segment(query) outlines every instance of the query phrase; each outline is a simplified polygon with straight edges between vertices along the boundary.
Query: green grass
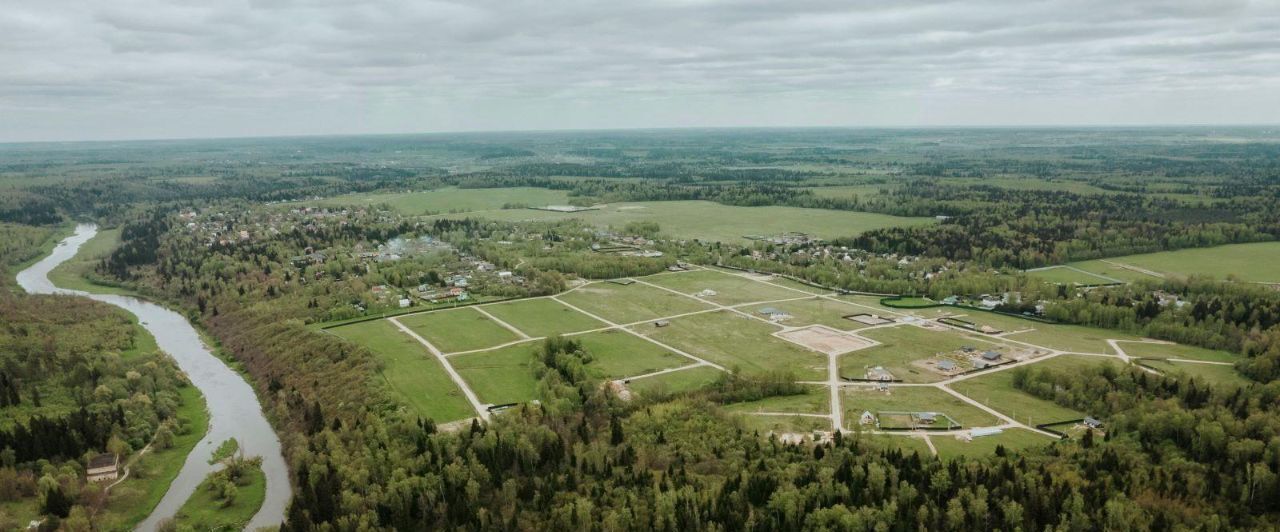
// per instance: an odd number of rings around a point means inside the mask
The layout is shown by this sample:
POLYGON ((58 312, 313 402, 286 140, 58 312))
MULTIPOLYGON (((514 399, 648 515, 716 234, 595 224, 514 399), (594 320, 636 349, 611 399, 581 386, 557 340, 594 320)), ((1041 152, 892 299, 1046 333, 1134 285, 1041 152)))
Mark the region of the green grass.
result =
POLYGON ((1006 332, 1034 329, 1005 336, 1011 340, 1025 342, 1044 347, 1066 351, 1092 353, 1117 354, 1106 341, 1107 339, 1126 340, 1142 340, 1140 337, 1118 331, 1071 325, 1050 324, 987 312, 975 311, 967 311, 960 319, 982 325, 988 325, 1006 332))
POLYGON ((482 309, 527 334, 534 337, 550 336, 605 327, 604 323, 572 309, 554 300, 542 298, 484 306, 482 309))
POLYGON ((940 458, 974 457, 987 456, 995 453, 997 446, 1003 446, 1006 450, 1011 451, 1043 447, 1052 444, 1055 440, 1046 436, 1020 428, 1011 428, 1004 430, 1001 434, 976 438, 969 442, 964 441, 948 436, 933 436, 932 440, 940 458))
POLYGON ((245 472, 248 482, 244 485, 238 485, 237 496, 232 504, 224 507, 221 502, 209 488, 210 483, 208 479, 200 484, 192 495, 179 510, 175 518, 177 524, 191 526, 200 531, 226 531, 241 530, 252 518, 261 506, 265 496, 266 478, 260 467, 251 467, 245 472))
POLYGON ((1118 369, 1122 369, 1125 364, 1117 359, 1092 356, 1078 355, 1062 355, 1027 366, 1033 369, 1045 369, 1063 372, 1076 372, 1082 369, 1097 367, 1103 365, 1110 365, 1118 369))
POLYGON ((1094 273, 1061 266, 1045 269, 1025 272, 1028 276, 1054 283, 1070 285, 1074 284, 1089 285, 1112 283, 1120 278, 1106 277, 1094 273))
POLYGON ((941 390, 931 387, 904 387, 892 388, 890 393, 879 391, 869 387, 851 387, 843 390, 844 413, 846 428, 852 429, 857 424, 863 411, 869 411, 874 414, 883 411, 916 412, 936 412, 948 415, 966 428, 988 426, 1000 424, 1000 419, 941 390))
POLYGON ((771 236, 787 232, 802 232, 828 239, 845 236, 854 236, 866 231, 885 227, 919 225, 933 223, 933 218, 912 218, 860 212, 773 206, 763 207, 747 207, 729 206, 707 201, 659 201, 653 202, 608 204, 599 210, 570 213, 560 213, 532 210, 501 210, 479 211, 470 215, 504 221, 553 220, 576 218, 602 228, 621 228, 632 221, 658 222, 664 235, 675 238, 742 243, 745 235, 771 236))
MULTIPOLYGON (((1274 267, 1280 260, 1280 242, 1263 242, 1261 243, 1237 244, 1115 257, 1106 260, 1174 276, 1205 275, 1222 278, 1233 275, 1241 281, 1275 283, 1280 282, 1280 268, 1274 267)), ((1088 265, 1097 268, 1096 264, 1088 265)))
POLYGON ((182 402, 175 414, 187 432, 176 431, 172 447, 168 449, 153 449, 130 464, 130 477, 111 490, 107 513, 102 514, 99 522, 105 530, 129 530, 148 516, 162 498, 180 471, 187 457, 207 432, 209 419, 204 398, 193 385, 178 389, 182 402))
POLYGON ((581 341, 584 347, 593 356, 593 361, 586 366, 595 377, 613 379, 640 375, 664 369, 691 364, 692 360, 625 332, 617 330, 609 330, 575 336, 575 340, 581 341))
POLYGON ((801 416, 766 416, 747 414, 740 414, 736 416, 746 429, 759 432, 762 436, 769 433, 811 433, 817 431, 829 432, 833 429, 829 419, 801 416))
POLYGON ((880 304, 881 296, 853 295, 842 295, 835 298, 846 303, 850 309, 849 314, 864 312, 873 313, 888 317, 894 318, 906 315, 928 318, 935 318, 954 313, 956 309, 949 307, 916 308, 912 309, 890 307, 880 304))
POLYGON ((689 295, 695 295, 704 290, 716 291, 716 295, 704 297, 708 301, 729 306, 751 302, 794 298, 805 296, 795 291, 746 278, 741 276, 716 271, 704 270, 683 273, 658 275, 642 278, 641 280, 689 295))
POLYGON ((880 342, 882 345, 856 351, 841 356, 839 360, 841 376, 848 378, 864 378, 867 368, 878 366, 884 367, 897 378, 910 383, 924 383, 944 380, 945 376, 917 366, 912 362, 930 359, 941 353, 952 353, 966 346, 970 346, 985 349, 991 348, 990 344, 982 344, 955 332, 930 330, 910 325, 901 325, 894 327, 870 330, 859 334, 880 342))
POLYGON ((1138 357, 1163 358, 1171 358, 1202 361, 1223 362, 1235 362, 1241 359, 1240 356, 1227 351, 1215 350, 1188 345, 1178 344, 1166 344, 1121 342, 1120 346, 1129 356, 1138 357))
POLYGON ((229 438, 221 443, 217 449, 214 452, 208 461, 211 464, 215 464, 233 456, 239 449, 239 445, 237 440, 233 438, 229 438))
POLYGON ((1235 370, 1234 366, 1206 364, 1172 362, 1155 360, 1144 360, 1142 363, 1164 373, 1171 375, 1181 374, 1194 377, 1216 387, 1221 386, 1237 387, 1249 385, 1253 382, 1235 370))
POLYGON ((755 401, 736 403, 725 405, 725 410, 737 413, 772 412, 828 414, 830 410, 830 392, 825 388, 814 386, 806 386, 804 394, 773 397, 755 401))
POLYGON ((382 374, 394 396, 418 415, 442 423, 474 416, 475 412, 461 391, 449 377, 445 370, 426 348, 385 320, 376 320, 328 329, 331 333, 368 348, 382 364, 382 374))
POLYGON ((483 189, 459 189, 451 187, 421 192, 399 193, 373 193, 344 195, 306 203, 325 206, 370 206, 385 203, 398 212, 410 215, 418 215, 498 210, 509 204, 540 206, 569 203, 568 192, 548 189, 523 187, 483 189))
POLYGON ((107 256, 120 245, 120 228, 101 230, 81 247, 73 258, 55 267, 49 274, 49 278, 57 287, 101 294, 134 295, 130 289, 95 282, 88 276, 92 276, 99 261, 107 256))
MULTIPOLYGON (((932 453, 928 446, 922 438, 900 435, 886 435, 864 434, 859 436, 862 440, 878 447, 887 448, 896 448, 900 450, 905 454, 917 453, 922 457, 931 457, 932 453)), ((847 439, 852 436, 846 436, 847 439)))
POLYGON ((817 324, 825 325, 840 330, 854 330, 867 327, 867 325, 844 318, 843 316, 862 313, 876 314, 876 312, 851 306, 841 302, 826 299, 817 298, 805 300, 752 305, 739 309, 745 312, 750 312, 754 313, 765 307, 773 307, 786 313, 792 317, 780 323, 790 326, 801 326, 817 324))
POLYGON ((736 368, 746 373, 790 371, 800 380, 826 379, 826 357, 770 335, 778 329, 766 323, 725 311, 674 318, 669 326, 660 328, 649 325, 635 326, 635 330, 659 341, 729 368, 736 368))
POLYGON ((539 342, 530 342, 491 351, 452 356, 448 360, 461 375, 482 402, 493 404, 519 403, 537 399, 537 381, 531 367, 535 350, 539 342))
MULTIPOLYGON (((817 295, 824 294, 831 294, 832 291, 812 286, 807 285, 803 283, 780 277, 775 277, 767 282, 771 284, 777 285, 817 295)), ((794 294, 798 296, 799 294, 794 294)))
POLYGON ((488 348, 520 339, 517 335, 473 309, 464 308, 455 310, 430 312, 404 316, 397 319, 404 325, 418 334, 444 353, 449 353, 488 348))
POLYGON ((138 323, 136 316, 130 314, 135 323, 134 329, 133 344, 131 348, 125 350, 120 353, 122 359, 127 360, 131 360, 144 355, 155 353, 159 351, 158 345, 154 337, 145 327, 138 323))
POLYGON ((660 395, 683 392, 700 388, 719 379, 723 372, 712 367, 702 366, 632 381, 627 388, 640 395, 660 395))
POLYGON ((561 300, 595 315, 619 324, 639 322, 677 314, 712 309, 710 305, 658 288, 637 283, 625 286, 606 282, 590 284, 559 296, 561 300))
POLYGON ((971 398, 1020 422, 1035 425, 1064 420, 1083 418, 1085 414, 1059 405, 1051 401, 1044 400, 1019 390, 1013 386, 1013 370, 983 374, 976 377, 951 384, 951 388, 971 398))
POLYGON ((1072 267, 1102 276, 1116 279, 1127 282, 1143 280, 1153 280, 1155 277, 1118 266, 1099 260, 1090 260, 1068 263, 1072 267))

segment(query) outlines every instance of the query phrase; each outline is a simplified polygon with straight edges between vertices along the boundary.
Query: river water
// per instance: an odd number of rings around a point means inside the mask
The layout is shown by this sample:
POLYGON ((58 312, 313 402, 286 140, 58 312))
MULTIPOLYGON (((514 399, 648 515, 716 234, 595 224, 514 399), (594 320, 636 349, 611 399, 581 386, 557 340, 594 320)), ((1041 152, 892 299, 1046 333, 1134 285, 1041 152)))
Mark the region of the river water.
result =
POLYGON ((96 225, 78 225, 74 234, 61 242, 50 255, 17 275, 17 283, 29 293, 79 295, 114 305, 133 313, 155 338, 160 348, 174 358, 180 368, 205 397, 210 415, 209 431, 188 456, 181 470, 156 508, 136 529, 142 531, 152 532, 162 520, 173 517, 203 479, 216 468, 207 463, 218 444, 229 438, 237 439, 245 456, 262 456, 266 481, 266 495, 262 507, 245 529, 282 524, 291 494, 291 487, 279 439, 264 415, 258 399, 250 385, 211 352, 202 341, 193 326, 181 315, 162 306, 133 297, 114 295, 102 295, 58 288, 46 276, 53 268, 74 256, 80 247, 97 233, 96 225))

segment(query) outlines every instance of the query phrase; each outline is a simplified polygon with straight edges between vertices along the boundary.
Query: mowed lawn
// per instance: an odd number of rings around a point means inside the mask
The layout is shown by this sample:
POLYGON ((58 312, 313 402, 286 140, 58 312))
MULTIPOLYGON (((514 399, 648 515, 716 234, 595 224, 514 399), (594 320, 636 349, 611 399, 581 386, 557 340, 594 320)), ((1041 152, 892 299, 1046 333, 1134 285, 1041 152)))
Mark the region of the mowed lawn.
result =
POLYGON ((537 382, 531 365, 538 342, 529 342, 490 351, 451 356, 449 361, 476 394, 482 402, 490 404, 502 404, 526 402, 537 398, 537 382))
POLYGON ((586 367, 596 377, 614 379, 646 374, 664 369, 692 364, 695 361, 628 333, 620 330, 609 330, 580 335, 572 338, 581 342, 593 359, 586 367))
POLYGON ((532 337, 541 337, 602 328, 608 325, 552 299, 542 298, 482 306, 485 311, 532 337))
POLYGON ((630 390, 641 395, 654 395, 659 396, 671 393, 677 393, 697 389, 712 383, 721 377, 723 371, 707 366, 702 366, 631 381, 627 385, 630 390))
POLYGON ((839 359, 841 376, 848 378, 864 378, 867 368, 879 366, 885 368, 897 378, 910 383, 936 382, 945 379, 943 375, 915 366, 913 362, 932 358, 939 353, 950 353, 967 346, 985 349, 991 345, 977 342, 955 332, 931 330, 911 325, 898 326, 865 331, 858 334, 879 341, 880 345, 844 354, 839 359))
POLYGON ((407 315, 396 319, 421 336, 442 352, 449 353, 488 348, 520 339, 516 334, 472 308, 461 308, 454 310, 430 312, 407 315))
POLYGON ((1205 275, 1220 278, 1234 276, 1242 281, 1272 283, 1280 283, 1280 268, 1274 266, 1280 262, 1280 242, 1263 242, 1259 243, 1237 244, 1124 256, 1105 259, 1113 263, 1133 266, 1143 269, 1175 276, 1205 275))
POLYGON ((805 294, 777 286, 731 274, 707 270, 658 275, 642 278, 640 280, 670 289, 688 295, 696 295, 705 290, 715 291, 715 295, 706 296, 702 299, 719 304, 729 306, 752 302, 805 297, 805 294))
POLYGON ((975 438, 968 442, 949 436, 938 435, 931 438, 940 458, 947 459, 968 456, 987 456, 995 453, 997 447, 1002 447, 1009 451, 1038 448, 1053 444, 1057 440, 1028 430, 1017 428, 1005 429, 1001 434, 975 438))
POLYGON ((1123 280, 1115 277, 1107 277, 1083 270, 1064 266, 1058 266, 1049 268, 1025 272, 1028 276, 1037 278, 1046 281, 1061 284, 1072 284, 1091 285, 1123 282, 1123 280))
POLYGON ((403 214, 412 215, 498 210, 510 205, 539 206, 567 204, 569 200, 567 192, 542 188, 520 187, 507 188, 463 189, 451 187, 421 192, 348 194, 306 203, 333 207, 352 206, 363 207, 384 204, 403 214))
POLYGON ((1085 414, 1037 397, 1017 389, 1013 385, 1013 369, 982 374, 976 377, 951 384, 951 388, 993 409, 1024 423, 1035 425, 1060 421, 1083 418, 1085 414))
POLYGON ((675 293, 638 283, 623 285, 600 281, 557 296, 561 300, 590 313, 619 324, 632 323, 685 313, 712 309, 712 306, 675 293))
POLYGON ((1190 345, 1128 342, 1120 342, 1120 347, 1130 356, 1169 359, 1179 359, 1218 362, 1229 362, 1233 363, 1241 359, 1241 356, 1227 351, 1208 349, 1190 345))
POLYGON ((772 397, 761 400, 729 404, 724 406, 725 411, 740 413, 769 412, 786 413, 830 414, 830 394, 828 388, 817 386, 806 386, 804 394, 772 397))
POLYGON ((744 373, 791 372, 800 380, 826 379, 826 357, 797 345, 770 335, 778 329, 766 323, 725 311, 674 318, 667 327, 656 327, 650 324, 638 325, 632 329, 661 342, 731 369, 736 367, 744 373))
MULTIPOLYGON (((933 387, 903 387, 891 388, 891 392, 883 392, 870 387, 847 387, 843 392, 843 403, 846 428, 850 429, 859 424, 862 412, 868 411, 874 414, 878 412, 935 412, 947 415, 966 428, 997 425, 1001 423, 999 419, 984 411, 967 403, 952 395, 933 387)), ((945 421, 938 422, 945 425, 945 421)))
POLYGON ((753 305, 740 308, 744 312, 758 313, 762 309, 771 307, 787 314, 791 317, 779 323, 790 326, 802 326, 818 324, 841 330, 855 330, 869 326, 843 317, 854 314, 884 314, 854 307, 844 303, 821 298, 753 305))
POLYGON ((474 416, 475 412, 438 360, 427 351, 425 347, 386 320, 376 320, 328 329, 329 332, 370 349, 382 364, 382 374, 392 391, 401 402, 423 417, 442 423, 474 416))
POLYGON ((1223 365, 1180 362, 1173 362, 1158 360, 1143 361, 1143 364, 1170 375, 1184 375, 1197 378, 1214 386, 1229 386, 1233 387, 1246 386, 1253 382, 1238 372, 1233 366, 1223 365))
MULTIPOLYGON (((755 207, 730 206, 708 201, 657 201, 607 204, 598 210, 564 213, 524 209, 492 210, 475 212, 469 216, 505 221, 580 219, 599 228, 621 228, 630 222, 657 222, 662 234, 674 238, 741 243, 747 242, 746 235, 772 236, 788 232, 802 232, 825 239, 857 235, 869 230, 895 226, 909 226, 935 223, 932 218, 895 216, 862 212, 775 206, 755 207)), ((495 191, 504 189, 485 189, 495 191)))

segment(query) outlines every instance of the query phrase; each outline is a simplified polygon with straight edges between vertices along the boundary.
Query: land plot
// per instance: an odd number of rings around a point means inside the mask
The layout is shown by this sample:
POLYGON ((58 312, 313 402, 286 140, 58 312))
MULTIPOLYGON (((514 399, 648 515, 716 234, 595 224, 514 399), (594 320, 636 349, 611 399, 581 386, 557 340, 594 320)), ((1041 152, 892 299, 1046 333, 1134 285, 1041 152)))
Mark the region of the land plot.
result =
POLYGON ((771 325, 727 311, 720 311, 683 317, 673 320, 667 327, 635 326, 634 330, 677 348, 729 368, 735 367, 746 373, 756 373, 785 371, 794 373, 801 380, 826 379, 826 357, 771 335, 776 329, 771 325))
POLYGON ((651 276, 642 280, 689 295, 699 296, 709 301, 724 305, 735 305, 743 303, 804 297, 804 294, 788 289, 736 275, 708 270, 702 270, 678 274, 651 276))
POLYGON ((951 388, 989 407, 1023 423, 1033 425, 1065 420, 1083 418, 1085 414, 1029 394, 1014 387, 1013 376, 1016 369, 985 374, 951 384, 951 388))
POLYGON ((441 423, 466 418, 476 414, 462 392, 450 378, 442 364, 419 343, 386 320, 375 320, 328 329, 332 333, 369 349, 382 365, 382 373, 395 397, 419 415, 441 423))
POLYGON ((606 327, 605 323, 572 309, 565 305, 549 298, 539 298, 484 306, 483 309, 499 319, 533 337, 549 336, 595 329, 606 327))
POLYGON ((654 287, 636 283, 628 285, 622 285, 610 283, 594 283, 557 296, 562 300, 576 307, 615 323, 623 324, 655 319, 661 317, 713 309, 714 307, 687 297, 654 287))
POLYGON ((1152 280, 1156 277, 1121 266, 1111 262, 1105 262, 1102 260, 1090 260, 1086 261, 1074 262, 1067 264, 1077 269, 1101 276, 1120 280, 1126 282, 1131 282, 1143 280, 1152 280))
POLYGON ((659 396, 671 393, 679 393, 700 388, 718 380, 724 373, 714 367, 702 366, 632 381, 627 385, 630 390, 641 395, 650 395, 659 396))
POLYGON ((835 298, 848 304, 850 310, 845 314, 853 314, 866 312, 892 318, 896 320, 903 316, 912 316, 926 319, 930 319, 954 314, 957 309, 947 306, 923 308, 900 308, 890 307, 880 304, 881 296, 852 295, 840 295, 835 298))
POLYGON ((773 397, 755 401, 736 403, 725 405, 724 409, 731 412, 743 413, 764 412, 821 414, 828 414, 830 410, 830 393, 825 387, 807 386, 804 394, 773 397))
POLYGON ((902 325, 871 330, 858 333, 883 344, 840 356, 840 371, 842 378, 863 379, 868 368, 883 367, 897 379, 914 383, 934 382, 945 379, 944 375, 935 372, 914 363, 934 359, 939 355, 958 352, 965 347, 976 346, 988 347, 953 331, 939 331, 911 325, 902 325))
POLYGON ((597 377, 613 379, 635 376, 694 363, 691 359, 675 353, 621 330, 609 330, 574 336, 573 339, 580 341, 593 359, 587 366, 588 371, 597 377))
POLYGON ((535 350, 531 344, 521 344, 490 351, 452 356, 449 361, 477 395, 482 402, 495 405, 526 402, 537 398, 537 382, 531 366, 535 350))
POLYGON ((1027 430, 1019 428, 1009 428, 999 434, 975 438, 971 441, 964 441, 955 437, 939 436, 934 436, 932 440, 940 458, 948 459, 966 456, 984 456, 994 454, 998 446, 1010 451, 1038 448, 1052 444, 1055 440, 1049 437, 1027 430))
POLYGON ((737 416, 747 430, 753 430, 758 432, 762 435, 771 433, 776 434, 790 433, 795 434, 810 434, 816 432, 828 432, 832 430, 832 425, 830 419, 807 416, 773 416, 746 414, 737 416))
POLYGON ((1217 362, 1236 362, 1242 357, 1227 351, 1207 349, 1196 346, 1177 344, 1143 343, 1135 342, 1120 342, 1120 346, 1127 355, 1134 357, 1144 357, 1165 359, 1170 358, 1217 362))
POLYGON ((1173 362, 1158 360, 1143 360, 1143 364, 1170 375, 1183 375, 1190 376, 1214 386, 1246 386, 1253 382, 1241 374, 1232 366, 1208 364, 1173 362))
POLYGON ((520 339, 516 334, 471 308, 460 308, 455 310, 428 312, 408 315, 397 318, 401 323, 423 337, 435 347, 445 353, 474 350, 492 347, 520 339))
POLYGON ((1082 355, 1060 355, 1025 367, 1030 371, 1043 370, 1061 371, 1069 373, 1102 366, 1110 366, 1118 370, 1124 370, 1125 364, 1116 358, 1111 358, 1082 355))
POLYGON ((1129 340, 1141 340, 1140 337, 1118 331, 1093 328, 1081 326, 1046 323, 988 312, 972 311, 961 317, 980 326, 987 325, 1007 332, 1003 337, 1052 349, 1077 352, 1112 354, 1117 354, 1109 345, 1106 339, 1129 340))
POLYGON ((419 192, 395 193, 371 193, 342 195, 310 203, 326 206, 368 206, 386 204, 398 212, 409 215, 420 215, 440 213, 457 213, 477 211, 498 210, 511 205, 540 206, 568 203, 569 199, 566 191, 526 187, 472 189, 460 189, 451 187, 419 192))
POLYGON ((869 326, 843 317, 852 313, 857 313, 861 310, 844 303, 822 298, 812 298, 803 300, 755 305, 739 308, 744 312, 749 312, 767 318, 762 310, 775 309, 789 317, 777 323, 792 326, 823 325, 836 329, 848 331, 864 328, 869 326))
POLYGON ((890 392, 879 391, 869 387, 856 386, 847 388, 843 391, 844 415, 848 429, 860 422, 861 414, 865 411, 875 414, 879 412, 934 412, 948 416, 966 428, 989 426, 1000 424, 1000 420, 984 411, 967 403, 952 395, 933 387, 906 387, 892 388, 890 392))
POLYGON ((1123 282, 1122 279, 1106 276, 1067 266, 1057 266, 1048 268, 1025 272, 1028 276, 1054 283, 1072 285, 1093 285, 1123 282))
POLYGON ((821 325, 816 325, 803 328, 776 333, 775 336, 802 346, 808 349, 826 354, 833 355, 846 353, 869 347, 874 344, 863 338, 845 334, 840 331, 821 325))
POLYGON ((1167 275, 1182 277, 1193 275, 1204 275, 1222 278, 1233 276, 1243 281, 1270 283, 1280 283, 1280 269, 1273 266, 1280 261, 1280 242, 1262 242, 1258 243, 1237 244, 1115 257, 1105 260, 1120 265, 1126 265, 1167 275))
POLYGON ((905 454, 915 453, 927 458, 933 454, 924 439, 919 437, 899 435, 864 434, 860 436, 862 440, 883 448, 897 448, 905 454))

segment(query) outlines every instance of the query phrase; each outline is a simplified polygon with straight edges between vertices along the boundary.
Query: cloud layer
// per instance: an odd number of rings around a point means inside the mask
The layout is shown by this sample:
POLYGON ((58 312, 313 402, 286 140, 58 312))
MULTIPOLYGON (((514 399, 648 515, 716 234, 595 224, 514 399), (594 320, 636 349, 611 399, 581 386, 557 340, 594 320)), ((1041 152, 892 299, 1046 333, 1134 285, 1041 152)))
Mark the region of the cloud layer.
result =
POLYGON ((1280 3, 1273 0, 1155 1, 906 1, 823 0, 769 1, 662 0, 655 2, 564 0, 441 1, 385 0, 74 1, 46 0, 6 6, 0 18, 0 140, 77 139, 512 129, 764 125, 846 125, 1199 123, 1280 122, 1280 3))

